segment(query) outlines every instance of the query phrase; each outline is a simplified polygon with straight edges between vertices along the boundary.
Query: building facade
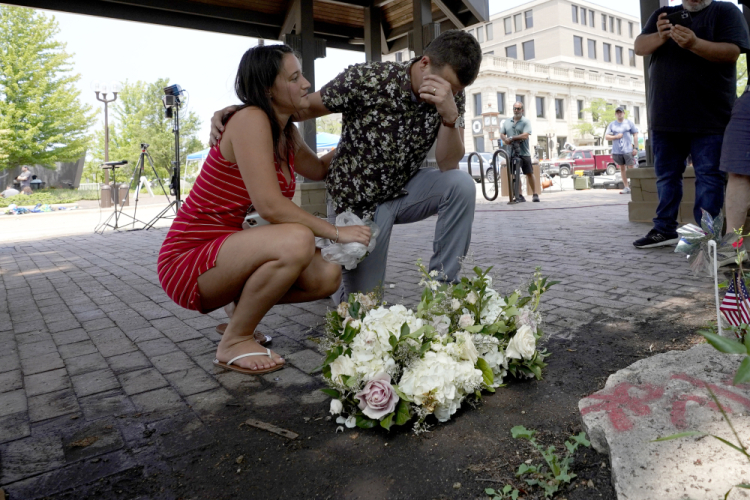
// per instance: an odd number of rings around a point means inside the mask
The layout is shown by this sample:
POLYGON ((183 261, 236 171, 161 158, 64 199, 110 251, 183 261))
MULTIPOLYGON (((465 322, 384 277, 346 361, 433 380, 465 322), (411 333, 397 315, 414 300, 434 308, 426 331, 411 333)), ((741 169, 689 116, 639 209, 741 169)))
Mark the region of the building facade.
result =
MULTIPOLYGON (((583 122, 592 122, 591 114, 585 111, 593 99, 602 98, 609 104, 626 106, 628 116, 644 133, 647 129, 646 102, 642 58, 635 55, 633 43, 640 32, 640 19, 585 1, 559 0, 535 0, 491 16, 489 22, 465 28, 480 42, 484 55, 478 79, 466 89, 467 103, 465 138, 466 151, 491 151, 497 148, 499 126, 504 120, 512 117, 512 106, 515 101, 523 101, 526 115, 532 123, 531 148, 541 156, 555 155, 558 149, 566 143, 577 145, 595 145, 602 139, 588 134, 582 136, 575 126, 583 122)), ((407 59, 406 52, 390 56, 398 60, 407 59)))

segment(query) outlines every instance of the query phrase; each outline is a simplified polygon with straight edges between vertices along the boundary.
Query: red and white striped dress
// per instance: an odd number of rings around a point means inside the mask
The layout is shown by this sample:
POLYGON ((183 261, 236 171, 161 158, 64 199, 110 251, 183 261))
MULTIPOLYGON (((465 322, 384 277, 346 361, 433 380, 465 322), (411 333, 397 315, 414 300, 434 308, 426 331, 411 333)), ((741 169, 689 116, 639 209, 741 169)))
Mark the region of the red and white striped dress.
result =
MULTIPOLYGON (((197 280, 200 275, 215 266, 221 244, 231 235, 242 230, 242 225, 251 201, 237 164, 228 162, 222 155, 217 144, 210 151, 192 189, 182 205, 160 250, 157 266, 158 276, 163 289, 172 300, 182 307, 206 313, 202 308, 197 280)), ((280 189, 283 195, 292 200, 296 188, 293 151, 289 153, 289 166, 291 181, 287 182, 278 159, 275 164, 280 189)))

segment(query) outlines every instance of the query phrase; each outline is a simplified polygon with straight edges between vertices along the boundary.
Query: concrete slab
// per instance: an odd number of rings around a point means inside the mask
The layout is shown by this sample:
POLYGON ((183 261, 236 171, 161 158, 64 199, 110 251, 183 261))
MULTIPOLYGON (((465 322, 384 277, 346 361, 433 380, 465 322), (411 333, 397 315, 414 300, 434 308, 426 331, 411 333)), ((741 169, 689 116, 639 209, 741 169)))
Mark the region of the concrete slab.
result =
POLYGON ((638 500, 680 499, 705 500, 720 498, 735 484, 750 481, 747 461, 738 452, 710 437, 698 438, 693 437, 663 442, 651 442, 657 438, 691 430, 698 430, 734 441, 730 428, 722 418, 706 387, 710 387, 728 413, 737 432, 745 439, 750 435, 750 385, 732 386, 731 381, 741 360, 740 356, 722 354, 705 343, 686 351, 673 351, 641 360, 609 377, 604 389, 581 400, 579 406, 585 428, 595 449, 610 456, 613 483, 619 499, 638 500))

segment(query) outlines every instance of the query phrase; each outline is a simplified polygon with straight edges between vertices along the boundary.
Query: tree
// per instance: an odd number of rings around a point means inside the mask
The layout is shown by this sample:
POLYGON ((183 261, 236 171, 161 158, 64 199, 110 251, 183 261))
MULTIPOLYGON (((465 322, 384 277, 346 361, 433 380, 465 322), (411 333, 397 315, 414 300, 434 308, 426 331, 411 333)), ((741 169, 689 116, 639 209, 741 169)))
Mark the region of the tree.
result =
MULTIPOLYGON (((141 142, 150 145, 148 151, 153 159, 159 178, 166 179, 171 176, 174 147, 173 120, 165 117, 162 101, 163 89, 168 85, 169 79, 159 79, 153 83, 140 82, 125 82, 117 100, 111 107, 109 156, 110 160, 129 160, 129 166, 124 170, 129 174, 139 159, 141 142)), ((180 155, 182 167, 187 154, 203 149, 204 145, 197 137, 201 123, 195 112, 180 109, 180 155)), ((100 163, 104 161, 104 130, 98 130, 96 134, 90 157, 84 173, 87 180, 95 181, 100 179, 98 172, 100 163)), ((149 178, 154 177, 147 159, 144 174, 149 178)))
POLYGON ((330 114, 332 115, 327 115, 316 120, 316 132, 323 132, 337 135, 341 135, 342 128, 342 124, 341 122, 342 118, 341 114, 330 114))
MULTIPOLYGON (((590 103, 588 107, 582 110, 586 113, 591 113, 592 121, 581 121, 573 127, 579 134, 581 138, 588 134, 594 137, 601 137, 604 142, 604 134, 609 123, 615 120, 615 106, 601 98, 594 98, 590 103)), ((626 110, 624 115, 628 116, 628 111, 626 110)))
POLYGON ((86 149, 89 139, 87 132, 94 121, 94 114, 90 106, 79 102, 80 94, 73 84, 80 79, 80 75, 71 73, 71 55, 65 52, 65 44, 53 40, 59 29, 54 17, 50 18, 32 9, 0 6, 0 129, 5 131, 0 137, 0 170, 26 165, 41 165, 52 168, 54 163, 60 161, 73 161, 80 157, 86 149))
POLYGON ((741 54, 737 61, 737 97, 741 96, 744 92, 748 82, 747 61, 746 54, 741 54))

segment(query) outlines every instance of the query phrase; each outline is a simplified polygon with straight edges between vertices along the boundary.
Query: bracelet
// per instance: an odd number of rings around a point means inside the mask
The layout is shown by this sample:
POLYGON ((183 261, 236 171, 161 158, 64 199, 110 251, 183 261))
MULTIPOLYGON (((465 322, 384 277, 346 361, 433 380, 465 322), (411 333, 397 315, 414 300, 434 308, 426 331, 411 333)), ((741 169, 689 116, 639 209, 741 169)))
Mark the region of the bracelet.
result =
POLYGON ((336 230, 336 238, 334 242, 333 242, 334 244, 338 243, 339 239, 339 230, 337 226, 335 224, 334 227, 336 230))

